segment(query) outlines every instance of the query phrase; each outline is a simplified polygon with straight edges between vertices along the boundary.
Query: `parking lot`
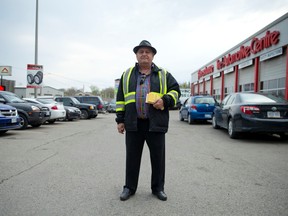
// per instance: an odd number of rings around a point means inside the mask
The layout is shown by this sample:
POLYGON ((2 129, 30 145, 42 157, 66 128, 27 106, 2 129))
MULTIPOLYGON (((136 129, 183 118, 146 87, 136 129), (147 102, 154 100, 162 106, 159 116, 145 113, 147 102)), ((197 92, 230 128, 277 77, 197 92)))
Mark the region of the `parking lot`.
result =
POLYGON ((178 121, 178 111, 173 109, 170 113, 170 127, 166 137, 166 176, 165 191, 168 197, 167 201, 163 202, 152 196, 150 188, 150 166, 148 149, 146 145, 143 154, 138 189, 135 195, 125 202, 118 200, 124 183, 125 165, 125 154, 124 135, 117 133, 114 113, 99 114, 95 119, 67 122, 59 121, 51 125, 47 124, 37 128, 31 128, 21 131, 16 130, 9 131, 0 137, 0 215, 6 216, 19 215, 23 216, 78 215, 170 215, 200 215, 215 216, 226 215, 241 216, 245 215, 258 216, 288 216, 288 141, 282 141, 276 137, 266 136, 245 136, 241 139, 230 139, 226 130, 214 130, 210 123, 198 123, 190 125, 186 122, 178 121))

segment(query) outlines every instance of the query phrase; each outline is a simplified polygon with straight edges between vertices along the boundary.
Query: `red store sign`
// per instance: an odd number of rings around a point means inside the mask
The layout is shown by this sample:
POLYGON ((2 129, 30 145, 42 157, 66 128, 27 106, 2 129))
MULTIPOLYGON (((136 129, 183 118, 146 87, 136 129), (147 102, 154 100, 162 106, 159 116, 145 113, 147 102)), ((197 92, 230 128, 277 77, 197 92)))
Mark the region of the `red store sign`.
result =
MULTIPOLYGON (((238 51, 234 53, 230 54, 230 53, 227 55, 218 60, 217 61, 217 69, 220 70, 223 68, 228 66, 236 62, 244 59, 248 57, 252 54, 256 54, 272 46, 277 44, 279 42, 280 32, 278 31, 272 31, 274 32, 267 31, 264 37, 260 38, 261 39, 256 38, 256 37, 252 39, 250 44, 251 45, 247 46, 242 45, 238 51)), ((200 70, 198 72, 198 79, 208 74, 213 73, 214 69, 213 65, 210 66, 205 68, 206 69, 200 70)))

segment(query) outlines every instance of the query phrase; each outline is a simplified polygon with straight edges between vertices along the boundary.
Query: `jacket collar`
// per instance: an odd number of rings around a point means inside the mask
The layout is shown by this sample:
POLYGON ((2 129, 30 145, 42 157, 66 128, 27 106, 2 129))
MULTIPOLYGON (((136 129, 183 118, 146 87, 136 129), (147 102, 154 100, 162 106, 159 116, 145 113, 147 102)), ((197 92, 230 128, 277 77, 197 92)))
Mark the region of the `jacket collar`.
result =
MULTIPOLYGON (((161 69, 160 70, 156 64, 152 63, 151 68, 151 72, 159 72, 161 69)), ((137 63, 135 63, 135 67, 139 73, 139 64, 137 63)))

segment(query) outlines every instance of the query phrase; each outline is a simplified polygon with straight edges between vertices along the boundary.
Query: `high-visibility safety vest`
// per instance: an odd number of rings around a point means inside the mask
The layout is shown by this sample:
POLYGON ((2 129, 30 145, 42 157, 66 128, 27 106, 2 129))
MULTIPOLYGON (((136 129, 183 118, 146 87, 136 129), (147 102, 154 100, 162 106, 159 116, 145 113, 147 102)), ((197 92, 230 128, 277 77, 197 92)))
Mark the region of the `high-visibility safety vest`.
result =
MULTIPOLYGON (((124 101, 117 101, 116 104, 116 112, 119 111, 125 111, 125 105, 129 104, 130 103, 136 103, 136 99, 135 98, 136 92, 129 92, 129 83, 131 74, 134 68, 135 67, 130 67, 124 72, 123 77, 123 87, 124 101)), ((178 97, 178 92, 176 91, 172 91, 167 93, 167 84, 166 75, 167 71, 166 70, 161 68, 162 69, 158 71, 158 75, 160 82, 160 94, 159 92, 155 92, 157 95, 158 93, 161 98, 164 94, 169 94, 174 100, 175 105, 176 105, 178 97)))

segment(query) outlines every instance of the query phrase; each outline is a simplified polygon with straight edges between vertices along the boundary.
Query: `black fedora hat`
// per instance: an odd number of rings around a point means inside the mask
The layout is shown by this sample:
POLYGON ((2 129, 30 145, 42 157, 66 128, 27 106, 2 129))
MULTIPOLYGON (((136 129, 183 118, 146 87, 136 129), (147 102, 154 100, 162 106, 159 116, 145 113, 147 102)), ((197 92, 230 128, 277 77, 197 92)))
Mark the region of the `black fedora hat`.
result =
POLYGON ((147 40, 142 40, 138 46, 134 47, 133 52, 134 50, 135 55, 136 54, 138 50, 142 47, 146 47, 151 48, 152 51, 155 55, 157 52, 157 50, 153 47, 152 46, 147 40))

